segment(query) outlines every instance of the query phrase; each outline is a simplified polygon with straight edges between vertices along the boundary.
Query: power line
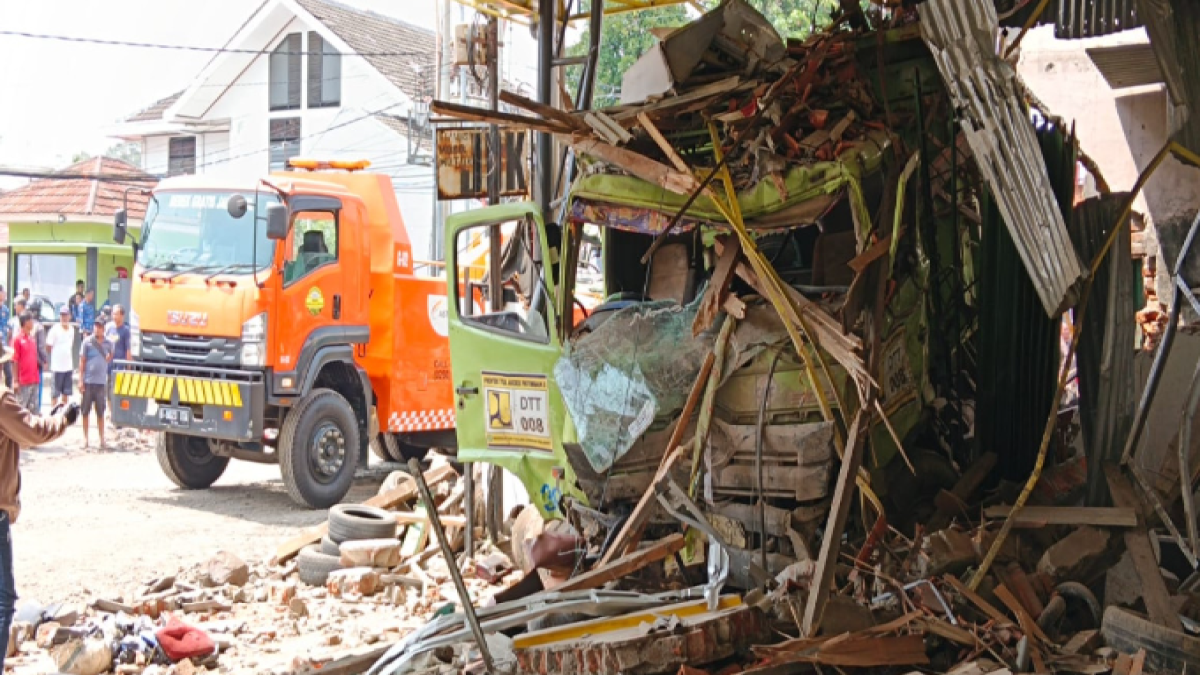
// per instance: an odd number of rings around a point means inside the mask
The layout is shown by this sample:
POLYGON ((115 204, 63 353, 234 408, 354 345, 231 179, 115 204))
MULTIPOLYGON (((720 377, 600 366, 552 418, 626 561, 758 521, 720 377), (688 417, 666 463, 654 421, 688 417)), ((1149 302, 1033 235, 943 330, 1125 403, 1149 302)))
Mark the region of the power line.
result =
POLYGON ((0 169, 0 176, 20 177, 34 179, 69 180, 95 180, 126 183, 141 182, 158 182, 161 178, 153 175, 141 176, 127 174, 107 173, 76 173, 54 172, 43 172, 3 169, 0 169))
MULTIPOLYGON (((0 36, 7 36, 46 40, 114 46, 214 53, 228 53, 262 55, 298 55, 302 56, 315 55, 329 55, 324 52, 263 50, 154 43, 71 36, 31 33, 20 31, 0 30, 0 36)), ((343 54, 343 56, 377 57, 392 56, 408 57, 423 56, 428 60, 433 60, 433 56, 427 51, 395 52, 356 52, 352 54, 343 54)))

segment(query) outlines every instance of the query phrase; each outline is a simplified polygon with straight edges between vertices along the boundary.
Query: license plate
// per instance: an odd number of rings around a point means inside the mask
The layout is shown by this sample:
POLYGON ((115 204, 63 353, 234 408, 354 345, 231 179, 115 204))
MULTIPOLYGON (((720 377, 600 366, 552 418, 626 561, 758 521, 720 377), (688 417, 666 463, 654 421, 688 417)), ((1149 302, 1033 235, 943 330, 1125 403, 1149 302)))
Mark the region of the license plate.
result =
POLYGON ((186 427, 190 426, 191 418, 191 410, 187 408, 169 407, 164 406, 159 408, 157 413, 159 422, 170 426, 179 427, 186 427))

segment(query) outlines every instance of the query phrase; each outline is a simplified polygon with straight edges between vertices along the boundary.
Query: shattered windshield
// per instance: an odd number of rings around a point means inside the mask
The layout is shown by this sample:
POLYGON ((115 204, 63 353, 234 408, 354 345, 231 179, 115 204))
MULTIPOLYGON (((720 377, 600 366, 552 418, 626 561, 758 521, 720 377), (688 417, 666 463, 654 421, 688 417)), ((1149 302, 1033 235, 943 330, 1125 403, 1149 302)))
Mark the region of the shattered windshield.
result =
POLYGON ((230 198, 240 193, 232 192, 205 191, 201 192, 158 192, 151 201, 146 217, 139 261, 145 268, 169 271, 221 271, 230 272, 259 270, 269 265, 274 251, 274 242, 266 237, 265 221, 260 218, 256 229, 255 224, 256 214, 264 215, 268 205, 280 202, 274 194, 247 194, 247 211, 239 218, 232 217, 227 208, 230 198))

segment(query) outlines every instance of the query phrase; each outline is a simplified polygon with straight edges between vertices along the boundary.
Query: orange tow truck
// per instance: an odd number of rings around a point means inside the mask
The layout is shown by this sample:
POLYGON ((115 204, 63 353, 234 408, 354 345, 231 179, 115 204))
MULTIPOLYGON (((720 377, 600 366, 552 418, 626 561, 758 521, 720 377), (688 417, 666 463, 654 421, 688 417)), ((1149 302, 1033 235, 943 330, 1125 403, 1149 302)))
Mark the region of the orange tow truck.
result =
MULTIPOLYGON (((132 242, 137 257, 130 310, 131 359, 114 363, 110 411, 115 425, 160 431, 156 455, 167 477, 184 489, 205 489, 219 479, 231 458, 279 464, 290 496, 301 505, 322 509, 340 501, 349 489, 357 466, 366 466, 369 447, 382 457, 399 461, 432 446, 453 446, 455 417, 449 356, 445 279, 417 274, 408 236, 389 176, 365 172, 368 162, 332 162, 292 159, 287 170, 244 184, 200 175, 164 179, 153 192, 139 242, 132 242)), ((128 235, 126 213, 116 214, 113 239, 122 244, 128 235)))

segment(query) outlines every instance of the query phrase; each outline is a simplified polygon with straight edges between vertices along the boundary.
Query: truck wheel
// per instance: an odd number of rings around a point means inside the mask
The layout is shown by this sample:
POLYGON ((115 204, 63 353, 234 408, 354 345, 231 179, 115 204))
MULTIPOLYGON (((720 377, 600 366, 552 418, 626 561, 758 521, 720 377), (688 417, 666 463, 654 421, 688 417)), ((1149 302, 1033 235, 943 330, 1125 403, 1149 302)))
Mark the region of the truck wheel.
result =
POLYGON ((337 392, 327 389, 315 389, 302 399, 288 414, 281 429, 278 446, 283 479, 290 495, 297 503, 316 509, 327 508, 338 502, 349 492, 357 465, 360 445, 358 423, 350 404, 337 392))
POLYGON ((379 433, 374 435, 370 443, 372 453, 379 459, 385 462, 395 461, 390 452, 388 434, 383 433, 379 433))
POLYGON ((407 443, 398 439, 394 434, 380 432, 372 442, 372 450, 379 457, 385 461, 397 462, 403 464, 412 458, 423 460, 428 452, 428 448, 407 443))
POLYGON ((161 432, 158 436, 155 447, 156 455, 161 468, 168 478, 179 487, 185 489, 207 489, 224 473, 230 458, 213 455, 205 438, 161 432))

